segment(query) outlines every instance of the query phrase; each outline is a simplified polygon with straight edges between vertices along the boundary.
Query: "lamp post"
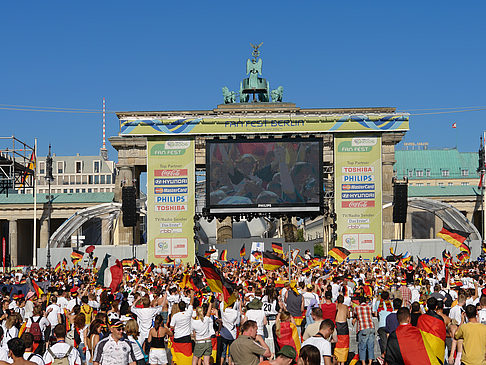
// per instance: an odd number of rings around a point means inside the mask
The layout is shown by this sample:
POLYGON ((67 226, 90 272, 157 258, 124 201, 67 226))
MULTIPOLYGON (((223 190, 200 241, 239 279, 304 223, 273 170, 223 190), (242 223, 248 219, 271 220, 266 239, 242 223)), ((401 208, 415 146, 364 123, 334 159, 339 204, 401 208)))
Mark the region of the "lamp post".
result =
POLYGON ((47 253, 47 260, 46 264, 47 270, 51 268, 50 242, 51 230, 51 208, 52 204, 51 187, 51 182, 53 179, 52 170, 52 166, 51 145, 49 145, 49 151, 48 155, 46 159, 46 175, 45 177, 48 182, 48 229, 47 227, 48 232, 47 253))

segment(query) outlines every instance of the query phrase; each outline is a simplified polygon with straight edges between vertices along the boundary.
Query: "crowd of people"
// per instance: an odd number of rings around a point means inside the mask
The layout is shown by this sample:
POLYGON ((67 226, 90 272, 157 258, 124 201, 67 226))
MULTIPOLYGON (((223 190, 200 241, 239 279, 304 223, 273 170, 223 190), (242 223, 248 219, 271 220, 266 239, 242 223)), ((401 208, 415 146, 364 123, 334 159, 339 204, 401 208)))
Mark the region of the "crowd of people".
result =
POLYGON ((305 262, 266 272, 261 263, 214 262, 223 283, 232 283, 232 293, 213 289, 215 277, 206 277, 200 265, 169 265, 146 268, 125 268, 123 282, 113 290, 96 285, 97 269, 76 268, 63 271, 40 269, 19 270, 4 274, 1 288, 0 365, 8 363, 27 365, 154 365, 165 364, 270 365, 369 364, 486 364, 486 293, 483 262, 446 265, 436 258, 427 262, 387 262, 380 258, 373 261, 345 261, 338 265, 330 260, 314 258, 305 262), (18 290, 22 282, 30 288, 27 292, 18 290))

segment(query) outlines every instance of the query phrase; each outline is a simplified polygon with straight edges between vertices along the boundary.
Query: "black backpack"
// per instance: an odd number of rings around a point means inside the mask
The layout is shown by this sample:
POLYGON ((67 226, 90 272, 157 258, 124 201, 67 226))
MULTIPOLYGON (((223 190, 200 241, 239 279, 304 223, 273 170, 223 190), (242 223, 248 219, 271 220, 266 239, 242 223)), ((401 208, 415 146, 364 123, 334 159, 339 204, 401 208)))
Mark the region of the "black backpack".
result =
POLYGON ((450 292, 446 292, 445 294, 444 307, 449 308, 452 306, 453 300, 452 296, 448 293, 450 292))

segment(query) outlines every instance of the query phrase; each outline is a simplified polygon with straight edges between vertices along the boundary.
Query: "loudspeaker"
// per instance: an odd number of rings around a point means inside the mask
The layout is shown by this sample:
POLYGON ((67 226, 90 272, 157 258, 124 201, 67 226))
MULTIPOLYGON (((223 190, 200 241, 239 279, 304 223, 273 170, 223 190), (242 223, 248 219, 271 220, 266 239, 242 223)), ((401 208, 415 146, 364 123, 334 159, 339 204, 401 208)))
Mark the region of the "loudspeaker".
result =
POLYGON ((408 198, 408 184, 394 184, 393 207, 393 223, 406 223, 407 214, 408 198))
POLYGON ((127 187, 122 187, 122 219, 124 227, 131 227, 136 226, 138 218, 137 210, 136 205, 136 189, 132 185, 127 187))

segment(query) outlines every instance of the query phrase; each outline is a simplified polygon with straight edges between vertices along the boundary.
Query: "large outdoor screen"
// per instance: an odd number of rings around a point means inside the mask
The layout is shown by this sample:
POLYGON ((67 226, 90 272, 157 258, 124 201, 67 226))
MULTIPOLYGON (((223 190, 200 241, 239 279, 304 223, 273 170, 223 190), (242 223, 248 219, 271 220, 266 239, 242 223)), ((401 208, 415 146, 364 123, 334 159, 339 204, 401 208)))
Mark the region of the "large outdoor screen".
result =
POLYGON ((206 205, 210 214, 229 213, 257 213, 318 212, 322 206, 323 194, 322 171, 322 140, 315 138, 283 138, 285 139, 233 140, 206 140, 206 205))

